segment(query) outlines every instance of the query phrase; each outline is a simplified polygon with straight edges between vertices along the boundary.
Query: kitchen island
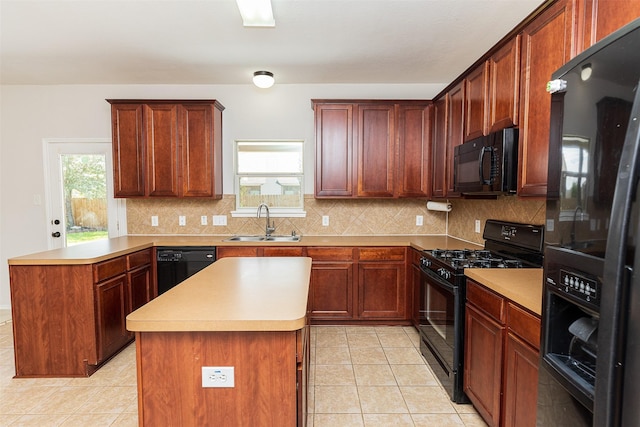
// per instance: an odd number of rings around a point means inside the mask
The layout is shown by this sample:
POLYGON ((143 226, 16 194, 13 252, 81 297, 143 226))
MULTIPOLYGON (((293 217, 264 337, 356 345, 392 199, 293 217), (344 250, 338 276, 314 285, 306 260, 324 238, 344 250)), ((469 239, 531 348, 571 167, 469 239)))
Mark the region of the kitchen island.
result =
MULTIPOLYGON (((127 328, 135 333, 136 340, 139 413, 139 424, 143 426, 186 425, 228 426, 234 425, 287 426, 303 425, 306 418, 306 400, 309 335, 306 312, 312 259, 304 257, 280 258, 223 258, 127 316, 127 328), (233 387, 203 388, 202 367, 233 367, 233 387)), ((228 375, 213 380, 207 372, 205 380, 227 386, 231 381, 228 375)))

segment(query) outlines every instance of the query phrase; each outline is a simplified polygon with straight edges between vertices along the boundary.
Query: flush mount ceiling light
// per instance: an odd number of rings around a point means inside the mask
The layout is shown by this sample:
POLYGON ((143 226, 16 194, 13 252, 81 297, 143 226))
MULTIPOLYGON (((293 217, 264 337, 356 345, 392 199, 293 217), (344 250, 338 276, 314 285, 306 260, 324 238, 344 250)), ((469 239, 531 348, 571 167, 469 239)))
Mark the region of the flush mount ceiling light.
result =
POLYGON ((275 21, 270 0, 236 0, 241 15, 243 20, 243 25, 246 27, 275 27, 275 21))
POLYGON ((581 69, 581 73, 580 73, 582 81, 586 81, 591 77, 592 73, 592 67, 591 62, 587 64, 583 65, 581 69))
POLYGON ((256 71, 253 75, 253 82, 257 87, 262 88, 268 88, 274 85, 274 76, 272 72, 266 71, 256 71))

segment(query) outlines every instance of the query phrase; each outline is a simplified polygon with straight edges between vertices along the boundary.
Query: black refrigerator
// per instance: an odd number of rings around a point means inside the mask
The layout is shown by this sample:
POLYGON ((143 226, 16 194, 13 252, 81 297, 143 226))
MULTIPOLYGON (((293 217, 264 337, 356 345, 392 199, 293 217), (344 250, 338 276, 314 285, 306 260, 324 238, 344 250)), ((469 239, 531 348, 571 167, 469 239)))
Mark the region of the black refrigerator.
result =
POLYGON ((543 307, 537 413, 537 425, 544 427, 601 426, 640 426, 640 253, 636 254, 640 216, 638 208, 640 156, 639 124, 640 120, 640 20, 636 20, 585 51, 554 73, 548 87, 551 97, 551 119, 548 188, 546 214, 543 307))

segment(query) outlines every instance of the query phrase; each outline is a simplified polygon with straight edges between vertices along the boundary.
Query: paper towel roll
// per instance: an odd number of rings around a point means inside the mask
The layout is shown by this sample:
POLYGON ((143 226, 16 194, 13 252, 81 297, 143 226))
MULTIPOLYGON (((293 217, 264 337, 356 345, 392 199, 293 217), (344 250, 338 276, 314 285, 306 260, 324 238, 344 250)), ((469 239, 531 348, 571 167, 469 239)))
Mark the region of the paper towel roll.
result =
POLYGON ((429 210, 445 212, 450 212, 451 210, 451 204, 448 202, 438 202, 428 201, 427 204, 427 209, 429 210))

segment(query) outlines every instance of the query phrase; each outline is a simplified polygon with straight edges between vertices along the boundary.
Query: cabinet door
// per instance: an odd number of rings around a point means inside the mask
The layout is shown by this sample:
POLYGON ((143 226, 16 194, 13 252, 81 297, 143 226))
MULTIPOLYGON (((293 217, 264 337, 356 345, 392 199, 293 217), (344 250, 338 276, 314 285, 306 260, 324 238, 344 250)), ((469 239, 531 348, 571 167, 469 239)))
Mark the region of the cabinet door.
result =
POLYGON ((499 426, 500 418, 502 367, 504 327, 476 309, 474 305, 466 304, 464 379, 464 390, 476 409, 491 427, 499 426))
POLYGON ((432 134, 432 197, 446 197, 447 183, 447 127, 447 108, 448 104, 446 95, 438 100, 433 104, 433 114, 434 124, 432 134))
POLYGON ((143 104, 111 104, 112 124, 112 142, 114 177, 114 197, 140 197, 145 196, 145 137, 143 123, 143 104))
POLYGON ((489 86, 489 99, 488 132, 494 132, 506 128, 518 125, 519 100, 520 76, 520 44, 521 36, 517 35, 511 40, 488 60, 489 86))
POLYGON ((304 247, 299 246, 297 247, 266 247, 262 248, 262 256, 269 257, 267 256, 278 257, 300 257, 304 256, 304 247))
POLYGON ((311 320, 331 320, 340 319, 345 320, 354 318, 354 287, 353 282, 354 266, 353 262, 314 262, 312 266, 311 275, 309 299, 309 308, 311 320))
POLYGON ((178 166, 180 159, 178 149, 179 133, 178 118, 179 104, 145 104, 144 109, 144 118, 146 127, 147 159, 148 169, 147 174, 148 196, 177 197, 179 193, 178 180, 178 166))
POLYGON ((357 141, 357 197, 394 197, 395 163, 395 106, 391 104, 379 104, 358 104, 357 141))
POLYGON ((316 198, 329 197, 353 197, 353 122, 354 104, 316 104, 315 109, 316 160, 315 193, 316 198))
POLYGON ((465 109, 467 96, 464 81, 456 85, 449 91, 448 100, 448 124, 446 154, 445 162, 446 176, 446 197, 457 197, 461 194, 455 192, 454 187, 454 148, 464 142, 465 116, 465 109))
POLYGON ((573 31, 574 0, 560 0, 535 19, 522 31, 522 66, 521 115, 522 120, 519 136, 519 171, 518 196, 546 196, 550 124, 550 96, 546 91, 546 85, 552 73, 569 60, 572 55, 574 47, 573 38, 573 31))
POLYGON ((181 139, 181 166, 182 178, 181 195, 195 197, 212 197, 216 195, 215 188, 215 172, 221 172, 214 167, 214 152, 215 148, 214 137, 213 109, 211 105, 183 104, 180 109, 181 139))
POLYGON ((397 195, 401 197, 428 197, 430 193, 430 178, 431 170, 430 165, 431 157, 430 134, 430 126, 429 107, 422 105, 413 106, 405 105, 400 105, 398 109, 398 172, 396 190, 397 195))
POLYGON ((127 312, 128 313, 132 312, 148 302, 152 299, 151 272, 151 268, 150 265, 146 265, 127 272, 128 280, 128 298, 129 304, 127 312))
POLYGON ((404 264, 377 262, 370 263, 359 263, 358 270, 358 317, 362 319, 390 319, 405 320, 405 301, 406 295, 405 268, 404 264))
POLYGON ((96 310, 97 314, 98 362, 105 360, 121 348, 130 338, 126 328, 126 319, 128 304, 126 295, 127 291, 127 275, 123 274, 95 285, 96 310))
POLYGON ((485 135, 487 131, 488 91, 488 64, 486 61, 469 73, 464 80, 466 89, 464 139, 466 141, 485 135))
POLYGON ((505 378, 503 407, 504 413, 503 427, 532 427, 536 426, 537 396, 539 352, 511 333, 507 333, 505 350, 505 378))
POLYGON ((582 47, 583 50, 589 47, 621 27, 640 17, 640 2, 637 0, 585 0, 584 41, 582 47))

